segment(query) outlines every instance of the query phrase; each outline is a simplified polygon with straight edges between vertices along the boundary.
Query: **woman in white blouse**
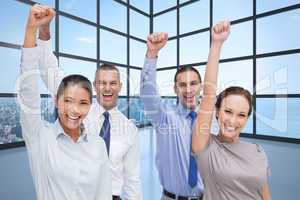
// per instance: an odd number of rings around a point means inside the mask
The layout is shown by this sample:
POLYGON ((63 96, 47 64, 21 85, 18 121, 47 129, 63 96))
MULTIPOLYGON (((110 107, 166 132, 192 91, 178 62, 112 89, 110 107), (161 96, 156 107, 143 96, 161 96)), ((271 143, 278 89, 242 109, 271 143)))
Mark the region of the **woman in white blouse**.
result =
POLYGON ((83 76, 79 75, 71 75, 64 78, 60 84, 55 101, 58 112, 58 120, 54 123, 49 123, 41 119, 40 102, 40 96, 38 88, 39 66, 39 47, 36 46, 36 30, 56 14, 53 10, 35 4, 30 11, 26 28, 25 37, 22 51, 21 68, 21 74, 19 84, 18 98, 21 109, 21 123, 23 136, 26 144, 33 179, 37 195, 37 199, 42 200, 106 200, 111 199, 111 180, 109 162, 104 141, 97 134, 87 133, 82 123, 90 108, 92 101, 92 86, 89 80, 83 76))

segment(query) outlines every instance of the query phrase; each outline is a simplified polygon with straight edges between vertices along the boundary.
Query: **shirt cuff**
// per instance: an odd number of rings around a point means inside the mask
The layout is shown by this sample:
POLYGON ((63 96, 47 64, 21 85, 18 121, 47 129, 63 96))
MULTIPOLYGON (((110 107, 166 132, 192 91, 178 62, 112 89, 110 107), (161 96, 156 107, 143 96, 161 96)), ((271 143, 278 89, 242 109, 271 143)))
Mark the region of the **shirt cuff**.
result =
POLYGON ((157 58, 149 58, 145 57, 144 64, 144 69, 149 70, 157 71, 156 70, 157 58))
POLYGON ((41 47, 41 49, 52 52, 52 42, 51 38, 48 40, 44 40, 38 39, 37 41, 37 45, 41 47))

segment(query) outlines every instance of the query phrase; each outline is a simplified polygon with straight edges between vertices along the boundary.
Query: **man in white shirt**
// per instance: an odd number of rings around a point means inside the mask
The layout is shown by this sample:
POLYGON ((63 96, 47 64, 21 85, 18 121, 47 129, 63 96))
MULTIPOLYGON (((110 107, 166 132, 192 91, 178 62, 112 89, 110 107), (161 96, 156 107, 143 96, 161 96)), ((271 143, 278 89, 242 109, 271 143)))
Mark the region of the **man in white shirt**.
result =
MULTIPOLYGON (((118 95, 121 89, 122 85, 120 81, 120 75, 119 71, 114 65, 104 64, 96 68, 95 79, 93 84, 97 94, 97 103, 93 104, 87 117, 84 123, 87 129, 95 129, 104 140, 108 151, 111 164, 112 178, 112 188, 113 200, 118 200, 122 194, 122 199, 131 200, 138 200, 142 199, 141 190, 139 163, 139 142, 138 131, 135 125, 118 110, 117 105, 118 95)), ((49 27, 51 20, 40 27, 38 46, 40 46, 40 65, 41 75, 51 94, 55 94, 59 83, 63 76, 61 72, 59 72, 57 59, 52 52, 49 27)), ((47 10, 52 9, 44 6, 40 6, 47 10)))

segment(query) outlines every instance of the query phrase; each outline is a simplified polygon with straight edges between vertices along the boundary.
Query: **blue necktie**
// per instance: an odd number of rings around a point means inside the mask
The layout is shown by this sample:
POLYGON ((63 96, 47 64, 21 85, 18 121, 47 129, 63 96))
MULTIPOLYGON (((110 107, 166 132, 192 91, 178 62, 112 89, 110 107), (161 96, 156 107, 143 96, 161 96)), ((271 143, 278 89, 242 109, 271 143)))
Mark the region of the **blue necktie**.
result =
POLYGON ((109 118, 109 114, 107 111, 103 113, 103 114, 105 118, 100 132, 100 136, 104 139, 106 146, 108 155, 109 155, 110 143, 110 125, 109 118))
MULTIPOLYGON (((193 145, 190 145, 190 160, 189 167, 188 178, 188 182, 189 184, 192 188, 196 186, 197 184, 197 166, 195 158, 192 156, 192 152, 191 150, 192 150, 191 146, 193 145)), ((191 111, 189 114, 189 116, 191 117, 191 121, 192 127, 197 116, 197 113, 195 111, 191 111)))

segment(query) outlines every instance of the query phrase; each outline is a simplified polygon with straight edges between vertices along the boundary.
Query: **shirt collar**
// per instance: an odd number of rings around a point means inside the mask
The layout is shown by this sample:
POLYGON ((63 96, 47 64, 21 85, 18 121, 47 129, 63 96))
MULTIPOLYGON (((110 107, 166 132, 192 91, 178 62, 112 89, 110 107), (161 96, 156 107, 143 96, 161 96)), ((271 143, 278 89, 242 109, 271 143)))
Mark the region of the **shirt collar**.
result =
MULTIPOLYGON (((69 137, 71 139, 69 135, 65 133, 59 121, 59 120, 58 118, 55 122, 55 127, 56 125, 57 130, 55 134, 56 134, 56 139, 60 138, 61 137, 69 137)), ((77 142, 84 141, 88 141, 88 135, 85 128, 84 124, 82 122, 80 129, 81 127, 81 133, 80 137, 79 137, 77 142)))
POLYGON ((96 104, 98 105, 96 106, 99 111, 100 116, 102 116, 103 113, 107 111, 110 115, 110 116, 118 112, 118 110, 117 106, 116 106, 109 110, 107 110, 97 102, 96 104))
MULTIPOLYGON (((178 113, 186 118, 188 118, 190 113, 192 110, 187 108, 180 103, 178 103, 177 109, 178 113)), ((194 111, 197 112, 198 112, 199 108, 199 103, 194 111)))

